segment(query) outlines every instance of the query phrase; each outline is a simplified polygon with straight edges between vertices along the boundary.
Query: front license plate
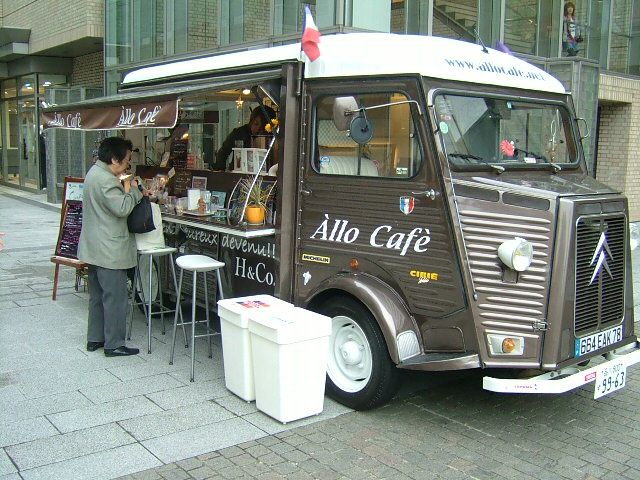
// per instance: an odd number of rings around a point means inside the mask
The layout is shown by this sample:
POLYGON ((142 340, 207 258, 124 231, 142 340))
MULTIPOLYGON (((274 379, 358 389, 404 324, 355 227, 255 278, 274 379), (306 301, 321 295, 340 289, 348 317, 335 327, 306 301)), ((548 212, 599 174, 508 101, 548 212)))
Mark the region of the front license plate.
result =
POLYGON ((601 349, 618 342, 622 340, 623 336, 622 325, 600 332, 594 334, 589 336, 576 339, 575 344, 575 357, 582 356, 601 349))
POLYGON ((600 366, 596 370, 595 386, 594 395, 594 400, 612 392, 620 389, 624 387, 626 383, 626 365, 621 361, 616 362, 608 362, 600 366))

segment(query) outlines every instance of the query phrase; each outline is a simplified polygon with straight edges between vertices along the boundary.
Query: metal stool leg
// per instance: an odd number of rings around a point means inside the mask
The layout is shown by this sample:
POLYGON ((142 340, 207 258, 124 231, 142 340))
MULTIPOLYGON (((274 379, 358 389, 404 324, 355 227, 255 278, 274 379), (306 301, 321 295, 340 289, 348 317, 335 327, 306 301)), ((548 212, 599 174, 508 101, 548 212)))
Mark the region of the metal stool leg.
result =
POLYGON ((206 333, 208 337, 209 358, 212 358, 212 341, 210 333, 210 322, 209 309, 208 294, 207 277, 206 272, 203 272, 204 285, 205 299, 206 325, 206 333))
POLYGON ((135 292, 138 292, 140 298, 143 311, 145 318, 145 323, 147 316, 147 310, 146 301, 143 290, 142 285, 142 279, 139 266, 140 255, 138 255, 137 260, 134 281, 134 300, 135 298, 135 292))
POLYGON ((162 281, 161 266, 162 262, 158 261, 157 264, 157 273, 158 295, 159 295, 158 300, 160 308, 160 313, 162 325, 162 335, 166 335, 165 324, 165 318, 164 316, 165 308, 163 300, 162 281))
POLYGON ((149 254, 149 271, 148 286, 149 284, 148 295, 149 295, 148 300, 147 320, 148 326, 148 354, 152 353, 151 352, 151 346, 152 324, 152 277, 153 259, 153 255, 149 254))
POLYGON ((134 312, 135 296, 135 287, 137 272, 137 263, 134 269, 134 274, 131 284, 132 282, 130 297, 130 315, 128 329, 127 340, 131 340, 131 336, 133 319, 134 312))
POLYGON ((196 293, 197 277, 197 273, 195 270, 193 273, 193 282, 192 305, 192 312, 191 327, 192 333, 191 338, 192 342, 191 347, 191 376, 190 381, 194 383, 194 371, 195 349, 195 343, 196 307, 196 293))
MULTIPOLYGON (((175 346, 175 339, 176 335, 179 312, 181 312, 181 292, 183 276, 184 271, 181 268, 180 273, 180 277, 177 291, 176 306, 174 317, 173 331, 171 348, 170 353, 170 357, 169 364, 173 365, 174 354, 175 346)), ((184 323, 182 318, 183 327, 184 331, 184 323)), ((175 280, 175 275, 174 276, 174 282, 175 280)), ((175 269, 173 273, 175 274, 175 269)), ((180 314, 181 318, 183 316, 180 314)))
POLYGON ((178 290, 177 278, 175 270, 174 258, 172 253, 170 253, 169 257, 171 268, 174 287, 176 294, 176 302, 175 307, 176 311, 179 310, 179 314, 182 326, 184 341, 185 339, 185 348, 188 348, 188 341, 184 324, 183 311, 182 313, 180 298, 180 290, 178 290))
POLYGON ((217 281, 217 286, 219 299, 224 299, 221 277, 220 272, 220 268, 216 269, 217 281))

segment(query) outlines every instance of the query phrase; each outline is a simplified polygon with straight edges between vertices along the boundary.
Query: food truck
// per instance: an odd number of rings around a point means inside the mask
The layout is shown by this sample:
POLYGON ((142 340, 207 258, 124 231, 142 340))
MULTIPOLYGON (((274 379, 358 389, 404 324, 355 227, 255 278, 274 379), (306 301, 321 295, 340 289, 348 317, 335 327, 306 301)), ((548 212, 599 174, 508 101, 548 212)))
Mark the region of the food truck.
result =
MULTIPOLYGON (((326 388, 331 397, 355 409, 369 409, 388 401, 397 390, 400 369, 435 371, 485 368, 484 388, 495 392, 560 393, 593 382, 595 398, 625 386, 627 367, 640 361, 634 326, 627 200, 621 192, 598 182, 588 173, 581 141, 588 133, 580 130, 570 93, 550 74, 511 55, 478 45, 429 36, 356 33, 321 37, 319 58, 311 62, 296 44, 195 58, 141 68, 125 75, 118 95, 89 103, 47 108, 43 127, 85 128, 91 112, 112 110, 117 128, 149 130, 173 126, 200 106, 218 129, 226 106, 240 98, 261 109, 265 104, 277 112, 260 161, 278 165, 275 176, 244 168, 221 172, 195 168, 179 169, 139 165, 136 172, 144 178, 166 173, 177 197, 197 183, 224 194, 225 216, 164 213, 164 235, 183 252, 205 253, 226 262, 222 288, 227 297, 265 292, 333 318, 326 388), (246 204, 238 187, 243 177, 269 189, 271 198, 267 219, 256 226, 245 221, 242 209, 246 204), (526 379, 519 373, 537 371, 526 379)), ((201 158, 214 155, 214 142, 202 142, 201 158)))

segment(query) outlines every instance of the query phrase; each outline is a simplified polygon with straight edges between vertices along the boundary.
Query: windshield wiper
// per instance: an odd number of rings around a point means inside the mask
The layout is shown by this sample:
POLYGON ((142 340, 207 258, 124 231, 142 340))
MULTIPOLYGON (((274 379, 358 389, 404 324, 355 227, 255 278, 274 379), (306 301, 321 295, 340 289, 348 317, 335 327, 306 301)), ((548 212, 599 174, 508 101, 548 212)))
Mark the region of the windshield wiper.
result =
POLYGON ((499 174, 503 173, 505 170, 505 168, 499 165, 490 163, 482 158, 472 154, 453 153, 449 153, 447 157, 460 158, 466 160, 476 160, 492 168, 499 174))
POLYGON ((524 153, 526 157, 542 160, 548 164, 553 168, 554 174, 562 170, 562 167, 558 164, 552 162, 546 158, 546 156, 533 152, 529 152, 516 146, 515 156, 517 156, 517 153, 520 152, 524 153))

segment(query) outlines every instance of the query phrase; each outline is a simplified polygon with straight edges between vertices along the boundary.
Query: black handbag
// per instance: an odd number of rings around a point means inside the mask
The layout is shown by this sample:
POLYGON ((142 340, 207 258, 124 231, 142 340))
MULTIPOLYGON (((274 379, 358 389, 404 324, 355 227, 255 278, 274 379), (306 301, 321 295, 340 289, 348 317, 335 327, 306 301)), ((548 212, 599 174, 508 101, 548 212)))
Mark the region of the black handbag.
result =
POLYGON ((154 223, 151 205, 148 196, 143 196, 142 200, 136 205, 127 218, 127 223, 129 232, 134 233, 147 233, 154 230, 156 228, 154 223))

